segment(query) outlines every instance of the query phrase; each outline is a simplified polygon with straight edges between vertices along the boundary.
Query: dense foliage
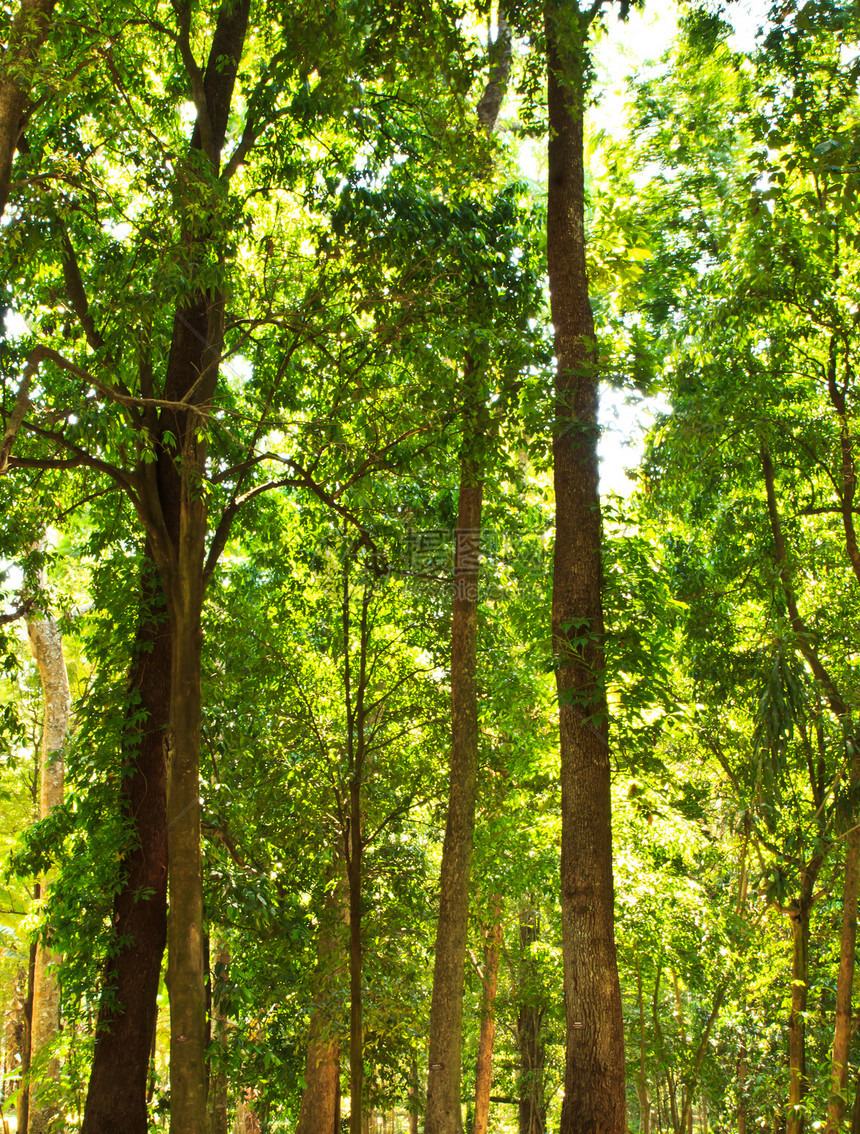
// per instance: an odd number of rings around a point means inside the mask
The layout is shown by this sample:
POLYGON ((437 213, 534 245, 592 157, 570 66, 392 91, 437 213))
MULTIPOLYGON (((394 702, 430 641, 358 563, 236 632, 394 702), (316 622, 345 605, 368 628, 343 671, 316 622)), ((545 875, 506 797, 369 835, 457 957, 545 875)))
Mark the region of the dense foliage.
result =
MULTIPOLYGON (((4 11, 0 115, 14 94, 21 124, 10 173, 0 164, 2 573, 0 756, 4 1111, 25 1099, 36 942, 53 958, 63 1023, 31 1072, 47 1083, 51 1129, 81 1128, 99 1032, 117 1004, 115 961, 129 945, 116 911, 124 893, 141 909, 153 895, 132 876, 140 840, 131 781, 147 730, 143 674, 159 627, 172 627, 174 691, 191 593, 199 594, 199 762, 188 803, 167 802, 165 840, 197 815, 205 966, 205 1064, 210 1131, 304 1131, 313 1071, 331 1059, 344 1130, 354 1092, 368 1130, 418 1130, 426 1099, 428 1030, 450 751, 452 580, 465 546, 478 564, 478 782, 463 1015, 463 1116, 483 1134, 474 1071, 491 1045, 490 1130, 540 1134, 559 1127, 566 1047, 558 867, 561 827, 552 606, 554 363, 547 291, 545 189, 519 173, 522 139, 546 137, 544 6, 432 2, 197 5, 149 0, 133 8, 28 3, 4 11), (60 630, 73 701, 62 802, 39 814, 43 687, 26 632, 42 619, 60 630), (463 469, 481 469, 481 536, 457 527, 463 469), (475 107, 508 84, 495 131, 481 129, 475 107), (513 34, 510 76, 499 63, 513 34)), ((788 0, 769 12, 753 49, 736 47, 731 6, 686 4, 668 56, 630 81, 625 132, 588 138, 588 265, 602 382, 660 402, 630 497, 603 500, 604 691, 610 720, 617 939, 626 1044, 628 1125, 641 1131, 860 1129, 854 962, 860 846, 860 564, 857 481, 860 278, 860 18, 852 2, 788 0)), ((150 1129, 166 1129, 178 1082, 163 978, 145 1096, 150 1129)), ((600 98, 592 45, 632 6, 598 3, 575 10, 583 85, 600 98)), ((566 624, 567 641, 584 655, 590 628, 566 624)))

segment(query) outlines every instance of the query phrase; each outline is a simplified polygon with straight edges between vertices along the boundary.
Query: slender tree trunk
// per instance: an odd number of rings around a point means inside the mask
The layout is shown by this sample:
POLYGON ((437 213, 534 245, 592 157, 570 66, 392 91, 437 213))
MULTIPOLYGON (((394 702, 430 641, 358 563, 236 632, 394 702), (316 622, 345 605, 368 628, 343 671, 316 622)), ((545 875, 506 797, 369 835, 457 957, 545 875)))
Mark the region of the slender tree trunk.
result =
MULTIPOLYGON (((477 686, 478 582, 483 493, 483 475, 480 461, 474 455, 485 438, 487 411, 478 391, 474 361, 467 356, 464 367, 465 401, 455 551, 451 643, 451 752, 448 809, 440 876, 440 900, 435 948, 429 1035, 428 1082, 424 1134, 461 1134, 462 1016, 470 884, 476 806, 479 733, 477 686)), ((510 36, 501 10, 490 80, 478 105, 478 121, 488 133, 494 129, 510 66, 510 36)))
MULTIPOLYGON (((835 1134, 844 1116, 848 1081, 848 1061, 852 1027, 852 992, 854 976, 858 909, 858 886, 860 882, 860 828, 857 823, 857 810, 852 808, 846 842, 843 893, 843 909, 840 948, 840 963, 837 981, 836 1010, 831 1073, 831 1093, 828 1105, 828 1119, 827 1134, 835 1134)), ((852 798, 860 780, 860 755, 856 736, 852 745, 850 780, 852 798)))
MULTIPOLYGON (((295 1134, 339 1134, 337 1125, 340 1076, 340 1023, 334 995, 338 974, 343 972, 339 959, 343 957, 343 936, 340 931, 348 917, 345 913, 343 887, 339 884, 327 894, 318 945, 318 959, 314 1009, 311 1016, 305 1067, 305 1085, 295 1134)), ((334 869, 341 869, 336 862, 334 869)))
POLYGON ((129 690, 139 697, 130 709, 135 716, 142 712, 146 718, 129 733, 125 758, 127 769, 122 786, 122 807, 132 824, 134 842, 124 865, 125 883, 114 899, 113 933, 122 946, 111 954, 104 980, 104 991, 98 1017, 96 1042, 81 1134, 147 1134, 147 1080, 157 1018, 157 994, 167 930, 166 732, 170 699, 172 644, 166 615, 152 610, 152 580, 144 581, 144 613, 136 644, 137 660, 130 675, 129 690))
POLYGON ((190 593, 187 603, 176 604, 173 631, 172 671, 167 802, 169 874, 168 981, 171 1016, 170 1054, 171 1134, 205 1134, 207 1106, 206 1059, 206 1005, 203 955, 203 893, 199 798, 199 758, 201 707, 201 683, 202 539, 188 540, 192 548, 199 551, 199 561, 187 565, 182 582, 190 593))
POLYGON ((409 1134, 418 1134, 419 1116, 419 1112, 420 1108, 418 1096, 418 1061, 416 1056, 413 1052, 411 1063, 410 1105, 409 1116, 409 1134))
MULTIPOLYGON (((41 617, 32 617, 28 623, 30 646, 39 670, 44 698, 44 717, 41 753, 39 814, 44 819, 63 802, 64 780, 63 750, 69 726, 71 699, 60 630, 48 613, 41 617)), ((39 942, 36 949, 31 1024, 29 1110, 28 1134, 44 1134, 59 1127, 59 1113, 50 1083, 56 1089, 61 1068, 56 1058, 47 1058, 48 1049, 58 1034, 60 1025, 60 989, 52 965, 55 960, 48 945, 39 942)))
POLYGON ((350 849, 348 869, 350 917, 349 954, 350 980, 350 1134, 362 1134, 363 1092, 363 1042, 362 977, 361 896, 363 850, 361 823, 361 784, 359 776, 355 775, 350 786, 350 849))
POLYGON ((598 380, 585 257, 583 125, 586 18, 570 5, 550 7, 547 18, 549 127, 547 249, 549 285, 557 362, 553 453, 556 509, 552 624, 559 705, 562 809, 561 900, 566 1026, 566 1063, 560 1134, 588 1131, 598 1134, 625 1134, 626 1122, 623 1022, 614 933, 609 747, 604 679, 600 504, 598 486, 597 438, 598 380))
POLYGON ((517 1024, 517 1035, 520 1059, 518 1120, 518 1134, 546 1134, 546 1105, 544 1087, 545 1065, 545 1046, 543 1040, 541 1022, 542 1013, 541 998, 537 984, 537 976, 531 954, 531 947, 538 939, 538 917, 534 907, 528 906, 520 911, 519 925, 520 931, 520 1000, 517 1024))
MULTIPOLYGON (((5 1057, 3 1102, 7 1095, 16 1092, 20 1084, 26 1056, 28 1023, 27 1019, 28 973, 27 968, 21 967, 17 973, 13 988, 12 999, 7 1015, 5 1029, 5 1057), (12 1082, 14 1086, 10 1089, 12 1082)), ((27 1129, 25 1124, 19 1128, 23 1131, 27 1129)))
MULTIPOLYGON (((216 945, 214 968, 210 968, 210 984, 212 991, 211 1027, 213 1044, 224 1049, 227 1038, 228 1019, 223 1006, 223 984, 229 974, 230 954, 228 946, 223 942, 216 945)), ((216 1066, 213 1072, 210 1062, 209 1089, 209 1134, 229 1134, 228 1101, 228 1085, 226 1072, 222 1066, 216 1066)))
POLYGON ((823 856, 815 856, 806 866, 803 875, 800 896, 793 904, 789 912, 793 935, 791 1008, 789 1022, 789 1093, 787 1123, 787 1134, 802 1134, 805 1119, 803 1101, 807 1088, 806 1078, 805 1021, 809 979, 809 933, 814 887, 823 862, 823 856))
MULTIPOLYGON (((23 1134, 29 1129, 29 1094, 28 1083, 30 1067, 33 995, 37 946, 34 942, 30 947, 26 981, 26 997, 24 1007, 24 1026, 21 1068, 21 1084, 16 1107, 16 1129, 23 1134)), ((39 884, 35 883, 34 896, 39 899, 39 884)))
POLYGON ((461 1072, 462 1012, 469 899, 469 889, 477 789, 477 761, 479 734, 476 680, 478 583, 478 548, 481 522, 482 488, 474 462, 462 458, 455 554, 451 660, 452 740, 448 811, 440 879, 440 902, 436 940, 430 1023, 428 1088, 425 1127, 426 1134, 459 1134, 462 1130, 460 1090, 461 1072))
POLYGON ((502 937, 500 901, 496 900, 493 923, 484 950, 484 959, 481 1026, 477 1058, 474 1115, 472 1134, 487 1134, 488 1128, 494 1043, 496 1030, 495 1003, 497 993, 500 950, 502 937))
POLYGON ((737 1083, 738 1112, 737 1119, 737 1134, 747 1134, 747 1083, 748 1073, 746 1036, 743 1031, 740 1037, 738 1054, 737 1073, 736 1077, 737 1083))
POLYGON ((19 143, 34 64, 47 34, 56 0, 22 0, 12 26, 8 44, 0 62, 0 219, 8 201, 11 182, 11 171, 15 153, 19 143))

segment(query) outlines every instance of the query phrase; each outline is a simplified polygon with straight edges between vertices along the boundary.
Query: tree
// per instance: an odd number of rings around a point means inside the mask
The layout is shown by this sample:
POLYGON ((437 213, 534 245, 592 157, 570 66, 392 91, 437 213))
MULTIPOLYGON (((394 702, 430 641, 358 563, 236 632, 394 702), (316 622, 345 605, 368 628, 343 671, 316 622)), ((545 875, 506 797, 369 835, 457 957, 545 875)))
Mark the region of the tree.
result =
POLYGON ((561 889, 567 1048, 561 1134, 583 1129, 609 1133, 626 1129, 623 1026, 614 935, 609 744, 605 690, 604 631, 601 592, 601 533, 597 454, 598 371, 595 335, 586 270, 583 123, 588 76, 587 42, 590 26, 602 8, 600 2, 583 11, 573 4, 548 5, 546 42, 549 129, 547 228, 547 264, 557 366, 553 452, 556 513, 552 616, 553 651, 559 702, 562 804, 561 889))

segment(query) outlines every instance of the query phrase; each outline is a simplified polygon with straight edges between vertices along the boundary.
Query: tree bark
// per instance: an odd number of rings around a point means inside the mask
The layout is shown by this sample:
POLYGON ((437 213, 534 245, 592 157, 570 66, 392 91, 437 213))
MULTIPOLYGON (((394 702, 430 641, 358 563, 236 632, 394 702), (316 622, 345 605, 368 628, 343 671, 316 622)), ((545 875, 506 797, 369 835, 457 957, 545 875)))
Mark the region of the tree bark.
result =
POLYGON ((583 127, 585 54, 588 19, 571 6, 551 6, 547 18, 549 141, 548 175, 547 261, 557 367, 553 453, 556 508, 552 625, 559 706, 562 808, 561 884, 562 937, 566 1023, 566 1064, 560 1133, 624 1134, 626 1127, 623 1024, 614 932, 609 746, 604 676, 600 506, 597 449, 598 374, 585 257, 583 127))
POLYGON ((354 775, 350 787, 350 823, 349 840, 350 844, 348 868, 350 920, 349 929, 350 1008, 350 1134, 362 1134, 363 1090, 363 1029, 362 978, 361 895, 363 852, 363 844, 361 826, 361 784, 360 775, 354 775))
MULTIPOLYGON (((461 1134, 462 1016, 470 882, 476 808, 479 731, 476 672, 477 662, 479 550, 482 524, 483 474, 480 461, 474 455, 486 429, 486 408, 478 392, 474 361, 467 356, 464 367, 464 402, 462 452, 456 529, 451 641, 451 752, 448 809, 440 875, 440 899, 435 948, 429 1036, 428 1081, 424 1134, 461 1134)), ((491 75, 477 109, 479 124, 489 133, 494 129, 510 67, 510 36, 501 9, 491 75)))
POLYGON ((140 695, 130 712, 144 712, 144 720, 127 736, 121 806, 132 824, 133 843, 124 865, 125 883, 113 902, 113 932, 116 940, 124 942, 116 952, 112 950, 104 980, 105 991, 99 1011, 96 1041, 81 1134, 147 1134, 147 1079, 157 1017, 157 994, 167 930, 166 732, 170 699, 172 643, 167 618, 152 609, 151 566, 144 582, 143 614, 135 649, 137 660, 129 677, 129 690, 140 695))
POLYGON ((470 877, 476 803, 479 730, 476 679, 478 584, 478 560, 483 486, 473 461, 465 456, 462 461, 455 553, 451 659, 451 710, 452 736, 448 812, 440 876, 440 901, 436 938, 430 1024, 428 1089, 425 1122, 425 1134, 462 1134, 461 1091, 462 1006, 465 972, 470 877))
MULTIPOLYGON (((207 515, 204 481, 207 448, 201 425, 208 418, 217 384, 224 332, 224 298, 219 289, 193 291, 176 312, 164 386, 164 401, 184 404, 188 409, 164 408, 152 428, 158 457, 154 467, 144 463, 140 471, 141 496, 138 508, 151 542, 167 604, 172 640, 166 805, 169 861, 168 986, 170 1002, 170 1134, 204 1134, 207 1120, 206 1041, 202 856, 200 837, 199 779, 201 704, 202 613, 207 515)), ((203 81, 191 50, 191 6, 182 2, 175 7, 179 27, 178 46, 186 65, 198 115, 190 146, 205 153, 214 174, 219 170, 236 77, 246 35, 251 0, 225 1, 219 10, 203 81)), ((182 218, 191 279, 213 234, 205 218, 182 218)))
POLYGON ((12 26, 8 44, 0 62, 0 219, 3 215, 10 193, 12 164, 20 139, 29 91, 31 70, 47 34, 56 0, 22 0, 12 26))
POLYGON ((318 944, 318 959, 314 1009, 311 1016, 305 1067, 305 1084, 295 1134, 338 1134, 338 1112, 340 1077, 340 1023, 334 995, 338 971, 342 975, 343 938, 341 930, 345 918, 343 886, 340 882, 327 894, 318 944))
POLYGON ((171 1134, 205 1134, 207 1105, 206 1046, 206 1007, 204 965, 203 891, 199 799, 199 758, 201 703, 202 540, 198 534, 188 542, 201 549, 198 561, 187 565, 182 579, 191 601, 177 605, 173 627, 172 671, 167 802, 169 874, 168 970, 171 1028, 170 1044, 171 1134))
MULTIPOLYGON (((846 837, 842 922, 840 944, 840 961, 837 982, 835 1022, 831 1074, 831 1092, 828 1104, 827 1134, 835 1134, 845 1114, 848 1079, 848 1060, 852 1029, 852 992, 854 976, 858 909, 858 887, 860 883, 860 828, 857 823, 857 809, 852 808, 848 821, 849 827, 846 837)), ((860 751, 855 737, 852 744, 849 784, 852 800, 860 782, 860 751)))
POLYGON ((495 1007, 498 983, 499 960, 502 937, 500 901, 496 900, 493 922, 484 950, 481 1026, 477 1058, 474 1115, 472 1134, 487 1134, 488 1128, 494 1043, 496 1030, 495 1007))
POLYGON ((538 923, 536 910, 530 905, 520 911, 519 925, 520 931, 520 985, 517 1036, 520 1059, 519 1082, 518 1134, 546 1134, 546 1104, 544 1088, 545 1064, 545 1047, 541 1029, 542 1010, 536 984, 537 976, 531 954, 531 945, 538 940, 538 923))
MULTIPOLYGON (((212 993, 211 1027, 213 1044, 224 1047, 227 1037, 228 1020, 223 1008, 223 983, 229 974, 230 954, 228 946, 223 942, 215 946, 215 968, 210 970, 210 982, 212 993)), ((229 1134, 228 1099, 228 1085, 226 1072, 223 1067, 217 1065, 213 1071, 210 1062, 209 1089, 209 1134, 229 1134)))
MULTIPOLYGON (((26 997, 24 1008, 24 1028, 21 1067, 21 1087, 19 1091, 16 1108, 16 1130, 26 1133, 29 1125, 29 1093, 28 1084, 30 1065, 33 995, 37 946, 34 942, 30 947, 27 972, 26 997)), ((39 897, 39 884, 35 883, 35 897, 39 897)))
POLYGON ((813 905, 813 893, 815 884, 823 862, 823 856, 815 856, 807 865, 804 871, 799 898, 793 903, 789 911, 793 940, 792 963, 792 989, 789 1025, 789 1092, 787 1122, 787 1134, 802 1134, 805 1118, 803 1104, 804 1097, 807 1092, 805 1048, 805 1016, 809 984, 808 960, 810 916, 813 905))
MULTIPOLYGON (((69 727, 71 699, 62 645, 62 635, 53 618, 47 612, 42 616, 31 617, 27 623, 31 650, 39 670, 44 698, 44 714, 41 755, 39 813, 44 820, 63 801, 64 781, 63 750, 69 727)), ((42 1134, 59 1128, 60 1115, 49 1084, 58 1084, 60 1068, 57 1058, 47 1058, 48 1050, 60 1029, 60 989, 52 965, 55 960, 47 943, 39 942, 36 949, 30 1036, 30 1070, 28 1134, 42 1134)))

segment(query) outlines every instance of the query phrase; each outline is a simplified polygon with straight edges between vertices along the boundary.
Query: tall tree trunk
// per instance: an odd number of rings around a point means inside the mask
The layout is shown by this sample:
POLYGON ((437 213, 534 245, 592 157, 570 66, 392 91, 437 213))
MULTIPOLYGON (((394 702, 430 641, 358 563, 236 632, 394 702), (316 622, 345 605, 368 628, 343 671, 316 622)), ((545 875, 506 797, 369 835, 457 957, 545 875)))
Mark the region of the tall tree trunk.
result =
MULTIPOLYGON (((476 673, 477 661, 479 548, 482 522, 483 475, 480 461, 475 456, 485 438, 487 411, 478 391, 478 378, 472 358, 466 357, 464 367, 464 404, 462 450, 455 549, 451 642, 451 751, 448 808, 440 875, 440 900, 435 947, 429 1035, 428 1080, 424 1134, 461 1134, 462 1015, 470 883, 476 805, 479 734, 476 673)), ((488 133, 494 128, 510 66, 510 35, 501 11, 490 80, 478 105, 478 121, 488 133)))
POLYGON ((411 1061, 411 1082, 409 1092, 410 1098, 409 1121, 409 1134, 418 1134, 419 1120, 419 1112, 420 1108, 418 1096, 418 1063, 417 1056, 413 1053, 411 1061))
POLYGON ((151 564, 145 573, 143 611, 135 649, 137 659, 129 677, 129 691, 138 695, 130 709, 136 719, 142 713, 142 723, 134 725, 126 739, 121 807, 131 822, 133 842, 124 865, 125 883, 113 901, 113 935, 122 946, 111 953, 104 979, 104 990, 98 1016, 96 1041, 81 1134, 147 1134, 147 1079, 157 1017, 157 994, 167 930, 166 732, 170 699, 172 644, 166 613, 155 610, 151 564))
POLYGON ((470 877, 476 803, 479 730, 476 687, 478 567, 483 485, 474 462, 465 456, 462 461, 455 549, 454 589, 451 658, 451 706, 452 740, 447 821, 440 876, 440 902, 436 938, 430 1024, 428 1089, 425 1122, 425 1134, 459 1134, 462 1130, 460 1090, 461 1074, 462 1012, 467 937, 470 877))
MULTIPOLYGON (((856 809, 852 808, 848 823, 846 841, 839 971, 837 981, 836 1008, 831 1075, 831 1093, 828 1103, 828 1117, 827 1134, 835 1134, 844 1116, 848 1081, 848 1061, 852 1027, 852 992, 854 976, 858 909, 858 886, 860 882, 860 830, 858 826, 856 809)), ((852 799, 860 781, 860 751, 857 738, 852 739, 851 767, 849 779, 852 799)))
MULTIPOLYGON (((182 582, 190 600, 174 606, 167 801, 169 876, 168 965, 167 977, 170 1003, 170 1048, 171 1134, 205 1134, 207 1106, 206 1045, 206 1007, 204 963, 203 889, 199 799, 199 769, 201 698, 202 539, 199 532, 187 542, 193 551, 199 550, 199 560, 185 565, 182 582)), ((202 502, 189 501, 190 508, 203 508, 202 502)), ((196 526, 186 521, 183 528, 196 526)))
POLYGON ((34 63, 47 34, 56 0, 22 0, 12 25, 8 45, 0 60, 0 218, 2 218, 9 196, 13 160, 20 138, 34 63))
POLYGON ((792 987, 789 1026, 789 1093, 787 1123, 787 1134, 802 1134, 805 1119, 803 1101, 807 1090, 806 1075, 805 1022, 809 977, 809 935, 814 886, 823 863, 823 856, 815 856, 806 866, 803 874, 799 898, 792 905, 789 911, 793 939, 792 962, 792 987))
POLYGON ((550 6, 547 16, 549 138, 547 244, 548 273, 557 367, 553 453, 556 508, 552 625, 559 706, 562 809, 561 900, 566 1026, 566 1063, 560 1133, 624 1134, 626 1128, 623 1021, 614 932, 609 745, 604 675, 600 508, 597 449, 598 373, 585 258, 583 125, 585 56, 588 21, 573 5, 550 6))
MULTIPOLYGON (((37 945, 34 943, 30 946, 26 980, 26 997, 24 1005, 24 1025, 21 1067, 21 1083, 16 1108, 16 1129, 23 1134, 29 1129, 29 1096, 28 1081, 30 1065, 32 1021, 33 993, 37 945)), ((37 882, 34 888, 34 897, 39 898, 39 886, 37 882)))
MULTIPOLYGON (((28 622, 28 633, 32 652, 40 673, 44 702, 44 715, 41 754, 39 814, 44 819, 63 801, 64 781, 63 750, 69 726, 71 699, 62 645, 62 635, 53 618, 47 612, 42 616, 31 617, 28 622)), ((59 1112, 52 1095, 59 1079, 60 1067, 57 1058, 47 1059, 48 1049, 58 1034, 60 1025, 60 992, 57 978, 52 969, 53 958, 48 944, 39 942, 35 959, 31 1024, 29 1107, 28 1134, 41 1134, 59 1127, 59 1112)))
MULTIPOLYGON (((305 1069, 305 1084, 295 1134, 339 1134, 337 1125, 340 1078, 340 1022, 335 993, 338 974, 342 975, 343 935, 341 931, 344 921, 348 922, 348 913, 344 909, 343 885, 339 882, 327 894, 318 944, 318 960, 314 994, 315 1006, 311 1015, 305 1069)), ((341 869, 336 862, 334 869, 341 869)))
MULTIPOLYGON (((216 945, 214 968, 210 968, 211 1003, 211 1027, 213 1044, 222 1048, 226 1045, 228 1020, 223 1005, 223 986, 228 977, 230 960, 229 946, 222 942, 216 945)), ((228 1085, 226 1072, 223 1066, 216 1066, 213 1071, 210 1061, 209 1090, 209 1134, 229 1134, 228 1101, 228 1085)))
MULTIPOLYGON (((28 976, 27 969, 22 966, 17 972, 12 991, 12 999, 5 1019, 4 1060, 4 1088, 2 1098, 5 1105, 7 1095, 16 1091, 20 1083, 24 1065, 27 1042, 28 1021, 27 1016, 28 976), (10 1092, 10 1086, 14 1081, 14 1086, 10 1092)), ((26 1122, 19 1128, 26 1131, 26 1122)))
POLYGON ((538 939, 538 917, 533 905, 520 910, 520 967, 519 980, 520 988, 517 1033, 520 1060, 519 1081, 518 1134, 546 1134, 546 1104, 544 1087, 545 1067, 545 1047, 542 1034, 542 1010, 535 968, 530 948, 538 939))
POLYGON ((474 1115, 472 1134, 487 1134, 488 1128, 494 1043, 496 1030, 495 1006, 498 984, 499 961, 502 936, 500 900, 496 900, 493 921, 484 951, 481 1026, 476 1067, 476 1077, 474 1115))
POLYGON ((362 1134, 363 1092, 363 1040, 362 975, 361 898, 363 851, 363 844, 361 828, 361 783, 357 774, 350 785, 350 818, 348 870, 350 919, 349 934, 350 1004, 350 1134, 362 1134))
MULTIPOLYGON (((199 795, 201 697, 202 615, 207 514, 204 486, 206 460, 205 424, 216 389, 224 336, 224 297, 217 287, 192 292, 176 311, 163 391, 164 406, 157 421, 149 422, 159 456, 154 465, 144 463, 140 470, 139 514, 147 529, 167 603, 172 639, 171 685, 168 739, 167 822, 169 863, 168 984, 170 1003, 170 1134, 205 1134, 207 1111, 203 890, 199 795)), ((185 61, 197 113, 191 148, 203 152, 215 175, 219 170, 236 77, 246 35, 250 0, 224 0, 218 13, 205 72, 201 77, 191 46, 192 5, 183 2, 174 6, 179 26, 177 45, 185 61)), ((213 237, 204 217, 183 218, 189 277, 193 279, 213 237)))
POLYGON ((742 1030, 739 1042, 737 1069, 736 1075, 738 1104, 737 1121, 737 1134, 747 1134, 747 1080, 749 1071, 747 1060, 748 1054, 747 1049, 746 1034, 742 1030))

